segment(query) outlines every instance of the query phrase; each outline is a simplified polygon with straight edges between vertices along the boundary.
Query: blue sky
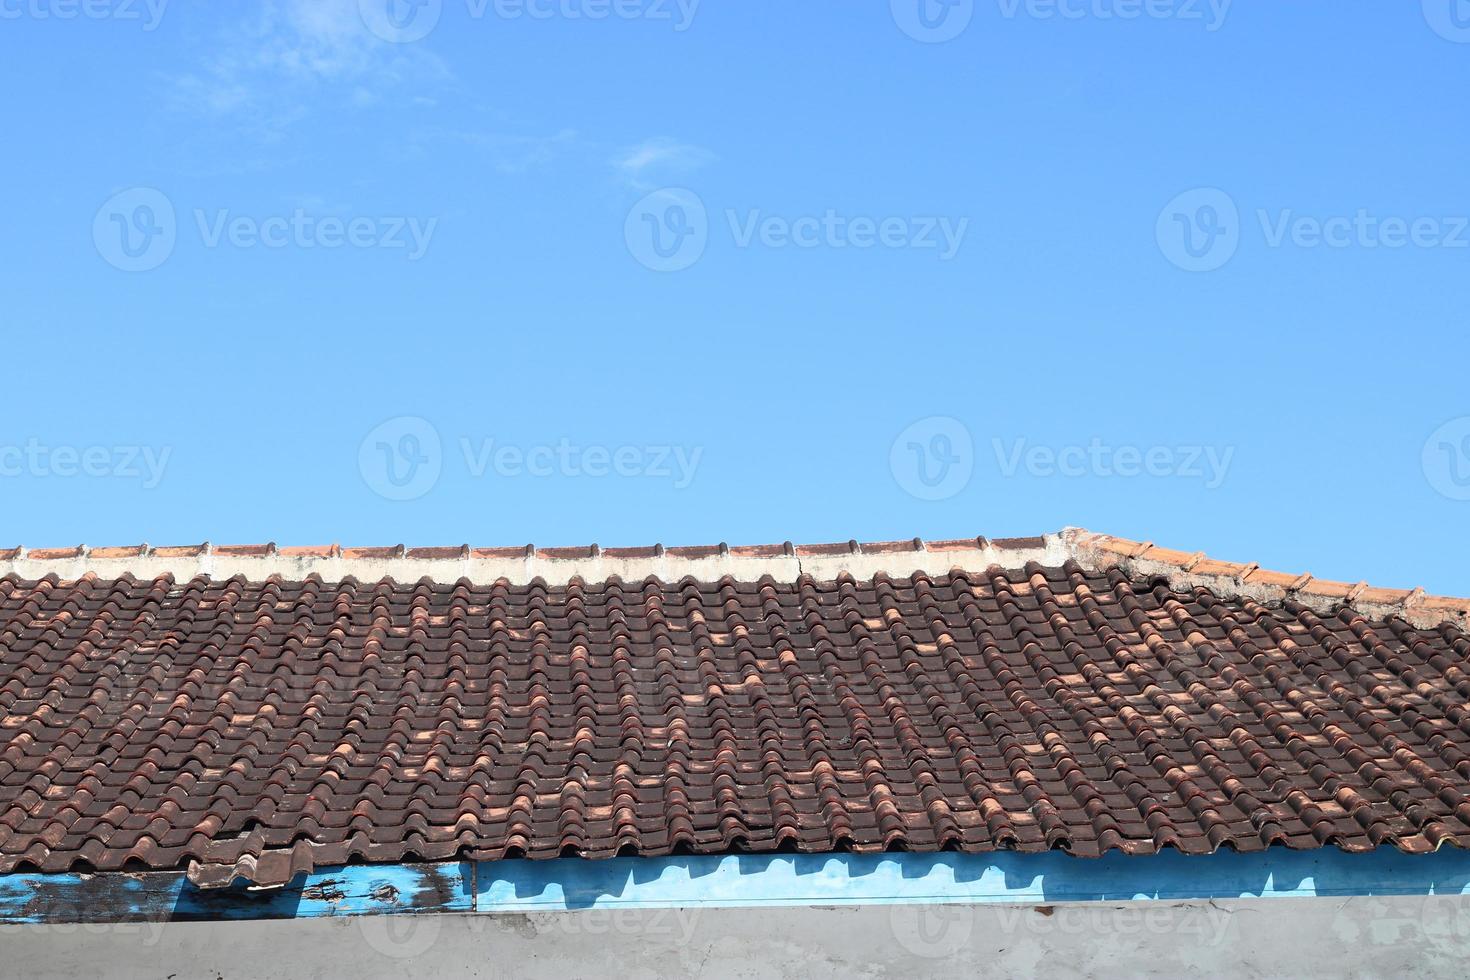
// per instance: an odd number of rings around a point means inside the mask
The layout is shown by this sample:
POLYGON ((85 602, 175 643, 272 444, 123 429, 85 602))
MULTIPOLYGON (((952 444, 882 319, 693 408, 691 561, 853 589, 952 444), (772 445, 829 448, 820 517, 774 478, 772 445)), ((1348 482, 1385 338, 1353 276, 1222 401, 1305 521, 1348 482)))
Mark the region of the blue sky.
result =
POLYGON ((0 433, 1 540, 37 546, 150 542, 669 544, 1017 535, 1078 526, 1318 575, 1470 595, 1462 552, 1470 509, 1470 400, 1464 381, 1469 300, 1470 3, 1235 0, 873 0, 425 0, 214 2, 2 0, 0 17, 8 198, 0 254, 8 400, 0 433))

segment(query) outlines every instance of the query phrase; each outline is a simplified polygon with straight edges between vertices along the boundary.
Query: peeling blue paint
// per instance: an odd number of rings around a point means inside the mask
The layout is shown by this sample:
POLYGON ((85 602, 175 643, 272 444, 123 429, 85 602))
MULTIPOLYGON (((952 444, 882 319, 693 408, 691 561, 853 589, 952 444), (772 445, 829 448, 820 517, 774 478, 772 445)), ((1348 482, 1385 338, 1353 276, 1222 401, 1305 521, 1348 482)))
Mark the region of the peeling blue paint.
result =
POLYGON ((1042 903, 1092 901, 1470 893, 1470 852, 1452 851, 1413 856, 1386 849, 1360 855, 1325 849, 1308 852, 1277 851, 1242 855, 1225 852, 1201 858, 1172 853, 1146 857, 1109 856, 1099 859, 1078 859, 1060 853, 1018 854, 753 855, 654 859, 624 858, 601 862, 502 862, 478 866, 477 911, 515 911, 576 909, 938 903, 1042 903))
POLYGON ((138 921, 198 921, 268 919, 410 912, 468 912, 474 909, 472 865, 463 862, 402 865, 362 865, 322 869, 277 889, 254 889, 241 884, 226 889, 202 890, 189 883, 182 872, 74 874, 13 874, 0 877, 0 923, 32 923, 138 921))
POLYGON ((1432 855, 1407 855, 1388 849, 1352 855, 1332 849, 1300 852, 1276 851, 1191 857, 1173 853, 1147 857, 1072 858, 1060 853, 1020 854, 749 855, 549 861, 453 862, 325 868, 278 889, 197 890, 180 872, 133 874, 0 875, 0 923, 233 920, 428 912, 514 913, 592 909, 960 903, 1027 904, 1092 901, 1470 894, 1470 852, 1448 849, 1432 855))

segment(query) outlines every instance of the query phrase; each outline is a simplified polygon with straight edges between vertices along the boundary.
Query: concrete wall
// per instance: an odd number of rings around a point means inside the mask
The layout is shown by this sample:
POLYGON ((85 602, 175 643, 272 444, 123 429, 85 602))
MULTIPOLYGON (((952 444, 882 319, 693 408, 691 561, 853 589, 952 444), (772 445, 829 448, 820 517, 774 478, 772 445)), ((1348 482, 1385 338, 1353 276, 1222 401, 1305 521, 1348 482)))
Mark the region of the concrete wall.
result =
POLYGON ((831 908, 701 909, 594 909, 577 912, 400 915, 231 922, 0 926, 0 977, 236 979, 244 978, 495 977, 569 978, 746 977, 1177 977, 1225 975, 1259 977, 1463 977, 1470 968, 1470 898, 1411 896, 1070 903, 1047 905, 902 905, 831 908))

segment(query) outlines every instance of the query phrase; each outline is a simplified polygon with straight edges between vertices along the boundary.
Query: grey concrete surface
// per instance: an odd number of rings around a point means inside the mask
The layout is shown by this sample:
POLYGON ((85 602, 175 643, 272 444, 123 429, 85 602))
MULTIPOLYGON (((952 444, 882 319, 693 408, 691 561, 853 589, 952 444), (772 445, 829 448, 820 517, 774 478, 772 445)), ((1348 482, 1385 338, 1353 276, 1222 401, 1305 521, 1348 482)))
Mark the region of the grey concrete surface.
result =
POLYGON ((504 915, 429 915, 242 922, 0 927, 0 977, 242 980, 246 978, 425 977, 631 978, 1010 977, 1461 977, 1470 971, 1470 898, 1342 898, 1096 903, 1044 906, 912 906, 738 910, 598 911, 504 915))

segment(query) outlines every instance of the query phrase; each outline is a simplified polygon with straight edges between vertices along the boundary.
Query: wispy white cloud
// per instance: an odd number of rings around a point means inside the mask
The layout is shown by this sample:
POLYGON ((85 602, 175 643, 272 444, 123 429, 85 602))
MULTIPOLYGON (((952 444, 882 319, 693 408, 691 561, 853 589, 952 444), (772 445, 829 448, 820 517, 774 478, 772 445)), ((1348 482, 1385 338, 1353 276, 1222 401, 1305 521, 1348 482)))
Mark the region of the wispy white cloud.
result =
POLYGON ((619 176, 635 189, 645 190, 666 184, 671 180, 691 172, 714 160, 714 155, 708 150, 667 137, 655 137, 623 150, 611 161, 619 176))
POLYGON ((202 115, 235 117, 248 130, 268 138, 308 114, 307 105, 364 107, 379 103, 386 92, 412 99, 450 77, 446 65, 422 45, 394 45, 375 36, 361 19, 357 0, 266 0, 211 41, 193 71, 167 78, 174 107, 202 115))

